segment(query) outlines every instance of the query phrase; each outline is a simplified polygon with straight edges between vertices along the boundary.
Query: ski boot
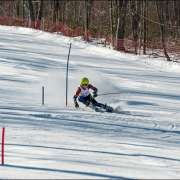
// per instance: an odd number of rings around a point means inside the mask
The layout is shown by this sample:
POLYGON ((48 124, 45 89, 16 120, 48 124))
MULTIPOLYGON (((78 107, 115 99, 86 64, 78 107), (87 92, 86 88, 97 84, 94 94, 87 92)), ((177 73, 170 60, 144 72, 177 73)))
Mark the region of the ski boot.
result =
POLYGON ((113 112, 114 109, 110 106, 109 107, 106 103, 103 108, 107 111, 105 112, 113 112))

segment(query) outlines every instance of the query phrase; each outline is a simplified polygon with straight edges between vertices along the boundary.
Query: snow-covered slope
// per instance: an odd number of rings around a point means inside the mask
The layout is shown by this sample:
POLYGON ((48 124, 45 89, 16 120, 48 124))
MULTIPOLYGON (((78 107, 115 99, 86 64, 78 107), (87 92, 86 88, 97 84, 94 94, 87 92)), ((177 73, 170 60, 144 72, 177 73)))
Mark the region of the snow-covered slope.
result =
POLYGON ((180 174, 180 90, 180 65, 162 60, 149 59, 145 56, 136 56, 123 53, 86 43, 77 38, 72 39, 59 35, 23 28, 0 26, 0 127, 6 127, 5 165, 0 167, 0 178, 46 178, 50 179, 57 178, 85 179, 110 178, 143 178, 180 179, 180 174), (87 76, 90 80, 99 90, 99 96, 96 100, 109 104, 118 109, 120 113, 98 113, 82 106, 78 111, 73 107, 72 98, 82 76, 87 76), (65 79, 67 55, 70 41, 72 45, 70 60, 68 103, 68 107, 65 107, 65 79), (45 105, 41 106, 41 87, 45 86, 45 105))

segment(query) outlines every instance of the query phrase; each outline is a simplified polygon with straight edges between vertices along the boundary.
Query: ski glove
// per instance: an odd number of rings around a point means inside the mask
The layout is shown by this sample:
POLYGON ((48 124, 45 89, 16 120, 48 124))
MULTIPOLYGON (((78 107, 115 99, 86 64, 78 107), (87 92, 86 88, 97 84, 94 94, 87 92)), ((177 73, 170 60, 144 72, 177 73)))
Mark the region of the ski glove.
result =
POLYGON ((95 91, 93 92, 93 96, 95 99, 98 95, 97 96, 97 91, 95 91))
POLYGON ((75 108, 79 108, 79 105, 77 101, 77 97, 76 94, 73 98, 74 100, 75 108))
POLYGON ((75 108, 79 108, 79 105, 76 100, 75 104, 75 108))

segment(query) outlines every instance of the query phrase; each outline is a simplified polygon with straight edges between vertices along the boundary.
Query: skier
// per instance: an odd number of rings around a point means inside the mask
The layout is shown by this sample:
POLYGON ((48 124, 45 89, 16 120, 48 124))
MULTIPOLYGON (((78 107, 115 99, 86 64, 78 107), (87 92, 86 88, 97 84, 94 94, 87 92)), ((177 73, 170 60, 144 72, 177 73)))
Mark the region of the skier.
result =
POLYGON ((98 89, 92 85, 88 83, 90 82, 89 81, 87 77, 83 77, 81 80, 80 85, 77 90, 73 98, 74 98, 74 103, 76 108, 79 108, 79 103, 78 105, 77 99, 78 97, 79 102, 80 102, 86 105, 87 106, 91 105, 89 104, 91 103, 93 107, 93 108, 98 107, 105 109, 106 109, 106 105, 103 104, 96 101, 94 98, 97 97, 97 93, 98 89), (88 91, 91 89, 93 90, 93 94, 92 96, 90 92, 88 91))

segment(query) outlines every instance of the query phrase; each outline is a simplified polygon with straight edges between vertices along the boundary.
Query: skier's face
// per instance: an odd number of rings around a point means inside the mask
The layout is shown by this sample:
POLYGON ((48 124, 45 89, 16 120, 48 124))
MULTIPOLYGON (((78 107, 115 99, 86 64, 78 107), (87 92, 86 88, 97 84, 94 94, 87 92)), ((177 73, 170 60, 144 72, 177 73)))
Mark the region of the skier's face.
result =
POLYGON ((85 88, 89 85, 87 84, 82 84, 82 87, 85 88))

